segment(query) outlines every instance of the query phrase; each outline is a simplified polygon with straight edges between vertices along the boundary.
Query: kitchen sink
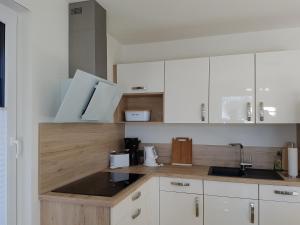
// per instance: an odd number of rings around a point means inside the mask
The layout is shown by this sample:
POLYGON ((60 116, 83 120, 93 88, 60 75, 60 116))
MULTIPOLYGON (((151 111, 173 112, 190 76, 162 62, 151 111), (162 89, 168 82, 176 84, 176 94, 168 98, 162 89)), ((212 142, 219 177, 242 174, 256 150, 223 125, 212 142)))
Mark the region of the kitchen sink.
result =
POLYGON ((222 167, 218 167, 212 166, 214 167, 210 167, 208 176, 209 175, 214 176, 236 177, 241 178, 263 179, 272 180, 283 180, 283 179, 277 172, 273 170, 257 169, 247 169, 244 171, 243 172, 240 168, 222 167))

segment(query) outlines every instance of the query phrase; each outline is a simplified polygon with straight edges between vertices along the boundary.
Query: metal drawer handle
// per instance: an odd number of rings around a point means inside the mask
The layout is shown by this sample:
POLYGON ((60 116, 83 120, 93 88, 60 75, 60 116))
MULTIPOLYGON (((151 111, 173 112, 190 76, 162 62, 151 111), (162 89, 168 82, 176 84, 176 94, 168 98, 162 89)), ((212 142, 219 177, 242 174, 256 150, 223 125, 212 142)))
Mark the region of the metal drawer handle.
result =
POLYGON ((252 118, 252 112, 253 114, 251 104, 249 101, 247 104, 247 121, 251 122, 252 118))
POLYGON ((137 192, 132 198, 132 201, 134 201, 140 198, 141 196, 141 192, 137 192))
POLYGON ((199 217, 199 199, 197 196, 195 199, 195 213, 196 217, 199 217))
POLYGON ((265 103, 261 102, 259 104, 259 115, 260 121, 264 121, 264 104, 265 103))
POLYGON ((130 89, 135 90, 146 90, 146 88, 142 86, 135 86, 137 87, 133 87, 130 89))
POLYGON ((255 222, 255 207, 254 203, 250 203, 250 223, 254 224, 255 222))
POLYGON ((299 194, 298 192, 289 191, 285 191, 275 190, 274 193, 280 195, 296 196, 300 195, 299 194))
POLYGON ((186 187, 191 185, 189 183, 175 182, 171 182, 171 185, 185 187, 186 187))
POLYGON ((136 213, 132 215, 132 218, 133 220, 140 216, 141 212, 141 211, 140 207, 136 212, 136 213))
POLYGON ((205 108, 205 104, 203 104, 205 103, 201 104, 201 121, 204 122, 205 122, 205 115, 206 111, 205 108))

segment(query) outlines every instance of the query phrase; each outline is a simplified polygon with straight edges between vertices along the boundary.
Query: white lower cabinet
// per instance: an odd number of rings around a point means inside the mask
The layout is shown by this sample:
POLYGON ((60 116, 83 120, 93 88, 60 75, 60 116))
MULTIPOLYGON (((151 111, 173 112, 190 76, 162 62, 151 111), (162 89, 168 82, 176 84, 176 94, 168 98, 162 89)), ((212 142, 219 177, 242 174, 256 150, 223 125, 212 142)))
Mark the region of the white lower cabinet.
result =
POLYGON ((194 179, 185 179, 173 177, 154 177, 149 180, 142 186, 131 194, 126 198, 111 209, 111 225, 300 225, 300 187, 296 187, 265 185, 239 183, 210 181, 205 181, 194 179))
POLYGON ((300 225, 300 187, 275 186, 271 185, 260 185, 260 207, 259 211, 260 217, 260 225, 300 225))
POLYGON ((245 225, 258 224, 258 200, 245 199, 224 197, 212 196, 204 196, 204 224, 207 225, 245 225))
POLYGON ((258 224, 258 184, 253 184, 235 183, 229 182, 204 181, 204 225, 247 225, 258 224))
POLYGON ((160 193, 160 225, 203 225, 203 195, 192 194, 172 192, 162 191, 160 193))
POLYGON ((260 203, 260 209, 259 211, 260 215, 260 219, 259 224, 262 225, 299 225, 300 223, 300 203, 279 202, 271 201, 265 201, 261 200, 260 203))
POLYGON ((159 178, 154 177, 156 178, 152 178, 148 181, 141 187, 111 209, 111 225, 159 225, 159 178))

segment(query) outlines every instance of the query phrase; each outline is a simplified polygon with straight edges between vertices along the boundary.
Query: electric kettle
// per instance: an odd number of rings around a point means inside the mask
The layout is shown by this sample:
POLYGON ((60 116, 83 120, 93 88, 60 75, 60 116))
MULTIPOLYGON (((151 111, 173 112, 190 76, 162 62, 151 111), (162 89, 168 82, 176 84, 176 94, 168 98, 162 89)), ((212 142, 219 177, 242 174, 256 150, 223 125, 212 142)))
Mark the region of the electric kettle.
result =
POLYGON ((156 160, 157 160, 158 156, 154 146, 145 146, 144 149, 144 166, 152 167, 156 167, 159 166, 159 165, 156 160))

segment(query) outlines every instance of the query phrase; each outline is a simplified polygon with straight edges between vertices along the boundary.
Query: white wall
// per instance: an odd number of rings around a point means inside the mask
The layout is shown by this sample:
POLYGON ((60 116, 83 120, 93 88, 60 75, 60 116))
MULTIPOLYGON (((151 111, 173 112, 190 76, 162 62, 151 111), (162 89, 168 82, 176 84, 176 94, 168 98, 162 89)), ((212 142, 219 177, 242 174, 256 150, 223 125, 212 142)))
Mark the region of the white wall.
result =
MULTIPOLYGON (((150 61, 169 59, 174 59, 198 57, 220 55, 279 50, 300 49, 300 28, 285 29, 235 34, 205 37, 191 39, 152 43, 122 46, 122 53, 118 63, 150 61)), ((126 136, 135 136, 139 137, 145 142, 153 143, 154 142, 169 143, 172 137, 179 136, 186 136, 193 137, 195 143, 202 144, 216 144, 223 145, 233 141, 238 142, 242 142, 246 145, 255 146, 280 146, 284 145, 286 141, 296 141, 295 137, 296 133, 295 125, 268 126, 264 125, 256 126, 230 125, 209 125, 211 126, 174 124, 175 125, 155 125, 151 126, 147 125, 126 125, 126 136)))
POLYGON ((23 153, 18 163, 18 167, 20 182, 18 194, 21 201, 19 205, 19 225, 36 225, 40 224, 39 211, 38 188, 38 126, 39 122, 52 121, 58 109, 60 102, 60 81, 68 78, 68 5, 66 0, 30 0, 30 10, 19 10, 18 36, 18 118, 19 122, 18 127, 19 132, 18 135, 23 142, 23 153))
POLYGON ((122 46, 115 38, 108 34, 107 37, 107 75, 108 80, 113 80, 113 65, 118 63, 118 59, 119 60, 121 56, 122 46))
POLYGON ((146 126, 138 124, 136 125, 126 125, 126 137, 139 137, 143 143, 171 143, 172 137, 188 137, 192 138, 194 144, 213 145, 226 145, 230 143, 241 143, 246 146, 282 147, 289 141, 296 142, 296 125, 220 125, 207 125, 185 124, 146 125, 146 126))
POLYGON ((293 28, 289 29, 285 29, 245 33, 214 36, 204 37, 191 39, 162 42, 144 44, 128 45, 123 46, 122 54, 120 60, 121 63, 140 61, 150 61, 162 59, 173 59, 220 55, 254 52, 277 50, 300 49, 300 28, 293 28))

